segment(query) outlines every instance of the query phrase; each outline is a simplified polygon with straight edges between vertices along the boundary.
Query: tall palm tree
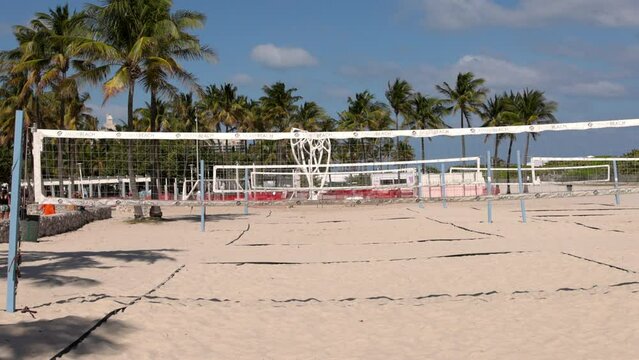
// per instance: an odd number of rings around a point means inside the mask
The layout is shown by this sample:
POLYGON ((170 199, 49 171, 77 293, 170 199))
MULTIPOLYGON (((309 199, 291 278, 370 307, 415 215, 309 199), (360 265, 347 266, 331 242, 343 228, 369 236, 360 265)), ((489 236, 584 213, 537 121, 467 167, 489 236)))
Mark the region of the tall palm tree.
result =
MULTIPOLYGON (((175 30, 170 21, 157 21, 167 18, 172 4, 172 0, 157 0, 152 2, 141 0, 102 0, 100 5, 94 4, 87 4, 88 23, 95 36, 95 41, 84 43, 79 47, 79 53, 91 59, 99 59, 107 65, 116 69, 113 75, 103 86, 104 102, 123 91, 128 89, 127 116, 127 125, 130 132, 134 129, 134 99, 136 84, 144 75, 144 66, 149 57, 157 55, 157 49, 167 33, 175 30)), ((133 199, 138 200, 139 196, 137 189, 136 176, 133 166, 132 141, 128 140, 127 156, 129 181, 133 199)), ((139 219, 143 216, 141 207, 136 205, 134 216, 139 219)))
MULTIPOLYGON (((387 105, 381 102, 376 100, 373 94, 366 90, 357 94, 353 97, 348 97, 348 110, 339 113, 339 121, 338 125, 340 129, 350 131, 372 131, 387 130, 391 128, 392 124, 392 119, 387 105)), ((370 148, 377 148, 379 156, 379 161, 383 161, 383 155, 393 151, 385 146, 387 142, 386 139, 374 139, 367 141, 364 139, 360 139, 360 144, 361 148, 359 153, 351 154, 351 162, 356 157, 363 161, 370 160, 375 160, 370 148)), ((356 144, 356 141, 351 141, 352 144, 356 144)))
POLYGON ((39 97, 45 90, 38 87, 42 73, 47 63, 46 58, 49 51, 49 46, 43 33, 37 32, 32 28, 24 26, 15 26, 13 33, 20 47, 0 52, 0 70, 2 77, 3 115, 11 116, 11 131, 5 136, 13 137, 13 117, 16 109, 25 109, 25 120, 30 122, 32 120, 35 125, 41 127, 42 110, 40 112, 39 97), (30 55, 25 55, 26 49, 30 55))
POLYGON ((374 95, 367 90, 357 93, 353 97, 349 97, 347 101, 348 105, 348 109, 340 114, 340 126, 343 130, 360 131, 366 131, 389 130, 391 120, 390 113, 387 105, 381 102, 376 100, 374 95))
MULTIPOLYGON (((514 110, 514 114, 506 113, 506 116, 503 116, 502 121, 504 122, 503 126, 513 126, 524 125, 521 114, 519 112, 520 107, 521 109, 522 95, 519 93, 515 94, 511 92, 510 94, 506 95, 509 101, 512 105, 512 109, 514 110)), ((509 139, 509 143, 507 156, 506 163, 506 168, 509 169, 511 162, 512 146, 516 138, 516 134, 505 134, 505 137, 509 139)), ((506 172, 507 194, 511 194, 510 179, 510 172, 508 169, 506 172)))
POLYGON ((331 120, 326 114, 323 108, 313 101, 308 102, 304 102, 299 108, 296 114, 294 115, 291 127, 294 127, 313 132, 320 131, 326 131, 327 124, 330 124, 331 120))
MULTIPOLYGON (((557 102, 546 100, 543 91, 526 89, 517 97, 518 101, 515 103, 522 125, 530 125, 556 123, 557 119, 554 115, 557 109, 557 102)), ((536 140, 538 136, 538 133, 531 133, 527 133, 526 142, 523 161, 526 162, 528 158, 530 138, 536 140)))
MULTIPOLYGON (((413 91, 411 86, 407 81, 396 78, 392 84, 388 82, 385 95, 395 115, 395 130, 399 130, 400 127, 399 116, 402 115, 405 121, 407 115, 411 109, 410 99, 413 91)), ((396 137, 396 146, 399 151, 399 137, 396 137)))
POLYGON ((216 85, 210 85, 205 88, 200 96, 200 100, 196 103, 198 119, 206 130, 208 131, 222 132, 222 127, 224 122, 219 115, 219 110, 220 88, 216 85))
POLYGON ((171 102, 172 115, 177 122, 176 122, 172 131, 194 132, 196 123, 195 122, 197 115, 197 108, 193 93, 179 93, 171 102))
MULTIPOLYGON (((438 129, 447 127, 443 120, 443 117, 446 113, 446 109, 441 99, 424 95, 418 92, 410 99, 410 111, 407 115, 403 126, 414 130, 421 129, 438 129)), ((425 139, 420 137, 421 147, 421 159, 426 160, 425 145, 425 139)), ((425 171, 425 164, 422 164, 422 171, 425 171)))
POLYGON ((246 117, 248 111, 248 99, 244 96, 238 95, 237 87, 226 82, 219 87, 215 85, 210 85, 204 90, 202 98, 198 105, 198 111, 203 121, 207 123, 218 132, 222 132, 222 125, 226 133, 236 131, 238 127, 242 127, 242 122, 246 117))
MULTIPOLYGON (((21 61, 14 67, 13 71, 18 72, 26 70, 33 74, 30 79, 36 87, 36 96, 46 88, 51 88, 57 96, 58 104, 58 121, 57 128, 65 129, 65 120, 68 104, 74 101, 79 95, 78 87, 80 82, 87 81, 96 82, 105 77, 108 70, 106 66, 97 67, 89 60, 78 58, 77 47, 84 42, 88 41, 88 33, 84 22, 86 15, 82 12, 70 12, 68 5, 59 6, 44 13, 37 13, 29 27, 16 27, 16 33, 20 39, 21 61), (71 74, 72 69, 76 72, 71 74)), ((58 141, 58 170, 59 184, 62 189, 63 171, 62 141, 58 141)), ((74 179, 74 165, 69 173, 72 184, 74 179)))
POLYGON ((65 120, 65 128, 74 130, 97 131, 98 129, 98 119, 94 116, 91 108, 86 104, 90 99, 89 93, 85 93, 79 94, 69 102, 65 120))
MULTIPOLYGON (((505 126, 514 121, 518 116, 512 100, 508 94, 504 93, 490 98, 481 106, 480 115, 483 121, 482 127, 490 127, 505 126)), ((499 156, 498 158, 499 145, 507 136, 507 134, 495 134, 495 145, 493 157, 493 166, 497 167, 499 156)), ((485 142, 491 137, 487 134, 483 141, 485 142)))
MULTIPOLYGON (((483 87, 485 80, 481 78, 476 78, 472 72, 459 73, 454 88, 445 82, 441 85, 436 85, 436 89, 445 96, 444 100, 449 107, 449 110, 454 114, 459 111, 460 115, 460 127, 463 128, 466 122, 467 127, 471 127, 470 118, 473 113, 477 114, 483 102, 488 90, 483 87)), ((466 156, 465 138, 463 135, 461 138, 462 153, 462 157, 466 156)))
MULTIPOLYGON (((297 88, 287 88, 283 82, 277 82, 272 85, 262 87, 264 94, 259 100, 260 104, 259 114, 260 116, 258 121, 263 122, 258 126, 266 131, 283 132, 289 130, 294 116, 298 109, 297 102, 301 100, 301 96, 295 95, 297 88)), ((279 141, 267 148, 272 154, 268 154, 270 158, 276 157, 278 161, 289 161, 290 152, 285 150, 288 146, 287 141, 279 141)), ((259 148, 263 148, 262 141, 259 148)))
MULTIPOLYGON (((157 40, 144 61, 142 82, 145 88, 150 94, 150 131, 159 131, 158 110, 158 97, 164 94, 175 96, 177 92, 176 87, 169 83, 170 78, 176 78, 196 92, 201 94, 201 88, 197 83, 194 75, 184 69, 180 63, 181 60, 195 60, 204 59, 213 61, 217 59, 216 54, 206 46, 202 46, 198 38, 188 32, 189 30, 202 28, 206 18, 203 14, 192 11, 177 11, 172 13, 164 10, 154 12, 156 27, 154 34, 157 40)), ((160 191, 159 179, 161 175, 159 163, 159 143, 155 140, 152 145, 151 160, 154 169, 151 181, 154 185, 151 193, 152 199, 157 199, 160 191)), ((152 206, 149 214, 154 217, 161 217, 160 207, 152 206)))
POLYGON ((277 82, 270 86, 263 86, 264 95, 260 98, 260 102, 262 109, 262 115, 266 121, 274 131, 280 132, 285 131, 289 128, 291 120, 297 109, 296 103, 303 98, 294 94, 298 88, 286 88, 285 84, 281 82, 277 82))

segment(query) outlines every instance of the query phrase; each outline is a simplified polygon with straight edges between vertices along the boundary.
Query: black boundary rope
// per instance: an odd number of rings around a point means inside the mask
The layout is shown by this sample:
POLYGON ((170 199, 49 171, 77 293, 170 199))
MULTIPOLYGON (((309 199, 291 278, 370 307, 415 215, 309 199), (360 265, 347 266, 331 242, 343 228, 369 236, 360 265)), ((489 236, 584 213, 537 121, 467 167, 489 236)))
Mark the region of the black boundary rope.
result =
POLYGON ((170 280, 179 272, 186 266, 182 265, 175 270, 162 282, 144 294, 134 299, 126 305, 113 310, 108 313, 94 324, 93 326, 86 331, 79 337, 67 346, 50 358, 53 359, 51 360, 60 358, 64 355, 70 352, 89 336, 93 331, 108 321, 108 319, 117 314, 125 311, 128 307, 133 305, 139 301, 143 298, 151 294, 156 291, 170 280))
POLYGON ((571 257, 590 262, 609 267, 617 270, 624 271, 624 272, 636 274, 638 272, 628 269, 624 268, 610 264, 587 258, 565 252, 560 253, 571 257))
POLYGON ((240 233, 236 238, 226 244, 227 246, 232 244, 241 238, 244 234, 250 230, 251 223, 247 224, 247 228, 240 233))

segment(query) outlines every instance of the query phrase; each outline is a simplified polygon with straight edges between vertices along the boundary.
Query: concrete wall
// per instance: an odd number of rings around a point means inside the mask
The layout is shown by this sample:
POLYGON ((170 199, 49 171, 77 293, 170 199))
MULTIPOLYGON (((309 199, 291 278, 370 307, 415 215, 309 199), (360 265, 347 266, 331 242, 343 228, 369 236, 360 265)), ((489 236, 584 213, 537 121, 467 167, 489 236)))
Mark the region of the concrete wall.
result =
MULTIPOLYGON (((99 208, 88 208, 84 211, 72 211, 49 216, 40 216, 39 229, 39 237, 51 236, 76 230, 89 223, 95 221, 111 218, 112 209, 109 207, 101 207, 99 208)), ((8 242, 9 224, 9 220, 2 220, 0 223, 0 243, 4 243, 8 242)))

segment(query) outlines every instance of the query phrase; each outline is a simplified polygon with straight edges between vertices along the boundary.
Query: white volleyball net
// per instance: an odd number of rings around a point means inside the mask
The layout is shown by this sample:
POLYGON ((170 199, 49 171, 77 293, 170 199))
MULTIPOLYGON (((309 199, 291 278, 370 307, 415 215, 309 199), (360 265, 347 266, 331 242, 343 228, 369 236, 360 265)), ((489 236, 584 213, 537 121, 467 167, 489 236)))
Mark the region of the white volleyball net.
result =
MULTIPOLYGON (((587 192, 610 191, 616 189, 629 189, 639 187, 639 158, 629 157, 625 158, 603 157, 533 157, 528 165, 522 166, 520 171, 516 166, 506 168, 500 167, 490 169, 492 173, 492 184, 495 188, 495 194, 510 194, 525 193, 542 195, 547 194, 579 192, 587 192), (519 190, 519 177, 521 173, 522 191, 519 190)), ((485 167, 477 169, 463 167, 451 167, 448 171, 452 174, 473 174, 479 172, 486 178, 489 169, 485 167)))
MULTIPOLYGON (((486 150, 493 146, 480 140, 499 134, 520 134, 550 132, 563 136, 569 131, 598 138, 612 128, 626 128, 638 132, 639 120, 597 122, 490 128, 310 133, 295 129, 287 133, 140 133, 133 132, 37 130, 33 137, 33 187, 37 203, 100 205, 160 205, 233 204, 239 201, 266 202, 428 200, 460 200, 519 193, 541 196, 548 194, 606 193, 612 191, 635 191, 639 186, 639 160, 635 157, 587 157, 585 153, 563 152, 574 157, 532 157, 521 161, 521 172, 517 171, 514 158, 492 167, 490 188, 486 150), (454 148, 457 154, 460 135, 465 135, 471 146, 466 157, 437 156, 421 158, 419 149, 420 141, 434 138, 432 147, 454 148), (523 188, 519 192, 519 174, 523 188)), ((639 143, 627 144, 627 151, 639 148, 639 143)))
POLYGON ((215 200, 242 200, 247 198, 255 201, 278 200, 353 200, 441 198, 446 190, 448 196, 477 196, 486 195, 486 183, 479 171, 480 165, 480 157, 455 158, 403 161, 324 164, 319 166, 320 170, 310 178, 299 165, 218 165, 213 168, 212 191, 215 200), (471 174, 449 174, 440 170, 466 164, 476 171, 471 174))

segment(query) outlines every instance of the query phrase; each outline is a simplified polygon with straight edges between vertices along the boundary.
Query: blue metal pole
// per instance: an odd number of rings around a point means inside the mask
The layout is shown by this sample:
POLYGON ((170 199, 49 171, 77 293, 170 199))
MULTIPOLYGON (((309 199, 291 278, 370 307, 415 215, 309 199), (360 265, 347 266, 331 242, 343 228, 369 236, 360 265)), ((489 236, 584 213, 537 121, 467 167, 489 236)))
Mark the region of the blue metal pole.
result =
POLYGON ((9 238, 9 244, 7 264, 8 264, 7 275, 7 294, 6 311, 12 314, 15 310, 15 306, 17 282, 16 273, 17 268, 18 233, 20 206, 21 176, 23 144, 23 112, 19 110, 15 114, 14 146, 13 151, 12 174, 10 215, 9 238))
POLYGON ((617 164, 616 160, 613 160, 613 167, 614 183, 615 191, 616 189, 615 196, 615 202, 618 207, 620 204, 620 195, 618 191, 618 173, 617 164))
POLYGON ((201 212, 201 232, 205 232, 205 228, 206 208, 204 198, 206 188, 205 187, 205 171, 204 160, 200 160, 200 190, 201 212))
POLYGON ((248 174, 249 170, 248 168, 245 168, 244 185, 244 215, 248 215, 249 211, 248 212, 249 202, 249 193, 248 189, 249 185, 249 178, 248 174))
MULTIPOLYGON (((522 174, 521 163, 520 152, 521 151, 517 150, 517 169, 518 175, 519 191, 520 197, 523 193, 524 189, 523 184, 522 174)), ((522 218, 522 222, 525 223, 527 222, 526 211, 525 202, 524 197, 520 198, 520 205, 522 218)))
POLYGON ((422 185, 422 175, 421 170, 418 166, 417 168, 417 172, 418 188, 418 196, 419 206, 420 208, 424 208, 423 190, 422 185))
POLYGON ((493 222, 492 213, 492 206, 493 208, 492 199, 493 194, 492 189, 492 177, 491 156, 490 151, 487 151, 487 193, 488 198, 487 203, 487 214, 488 218, 487 219, 488 223, 492 223, 493 222))
POLYGON ((440 174, 441 180, 441 189, 442 203, 444 208, 447 208, 446 195, 446 187, 445 172, 445 168, 444 163, 441 163, 441 170, 440 174))

